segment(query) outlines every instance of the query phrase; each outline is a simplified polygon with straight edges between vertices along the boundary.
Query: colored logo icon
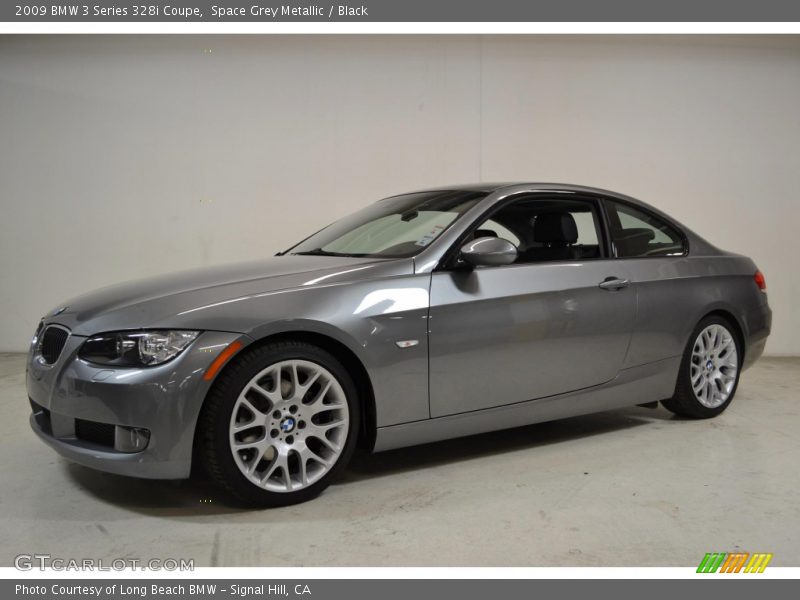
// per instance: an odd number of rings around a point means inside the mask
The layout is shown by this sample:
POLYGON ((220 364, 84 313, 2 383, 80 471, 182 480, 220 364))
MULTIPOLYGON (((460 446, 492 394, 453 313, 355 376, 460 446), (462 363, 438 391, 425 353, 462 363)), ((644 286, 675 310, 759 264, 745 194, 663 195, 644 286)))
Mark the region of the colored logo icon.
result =
POLYGON ((773 556, 771 553, 706 553, 696 570, 697 573, 763 573, 773 556))

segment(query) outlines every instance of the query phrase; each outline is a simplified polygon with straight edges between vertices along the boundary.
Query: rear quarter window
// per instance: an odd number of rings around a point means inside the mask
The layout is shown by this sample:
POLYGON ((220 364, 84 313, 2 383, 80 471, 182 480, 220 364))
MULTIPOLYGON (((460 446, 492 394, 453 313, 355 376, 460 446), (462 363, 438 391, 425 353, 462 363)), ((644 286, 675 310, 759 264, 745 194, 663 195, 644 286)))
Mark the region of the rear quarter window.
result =
POLYGON ((611 239, 616 252, 616 256, 621 258, 646 257, 680 256, 685 254, 687 249, 685 239, 682 233, 659 217, 626 204, 612 201, 607 201, 611 239))

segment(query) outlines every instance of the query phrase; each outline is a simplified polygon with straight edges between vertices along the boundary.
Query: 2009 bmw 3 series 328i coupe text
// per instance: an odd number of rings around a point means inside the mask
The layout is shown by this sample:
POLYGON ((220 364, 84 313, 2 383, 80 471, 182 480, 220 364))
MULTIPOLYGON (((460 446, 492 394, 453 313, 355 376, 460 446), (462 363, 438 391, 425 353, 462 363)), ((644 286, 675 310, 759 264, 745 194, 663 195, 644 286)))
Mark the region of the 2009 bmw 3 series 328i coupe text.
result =
POLYGON ((64 303, 42 320, 32 341, 26 375, 33 430, 60 454, 83 465, 115 473, 148 478, 187 478, 195 460, 217 483, 240 501, 270 507, 314 498, 344 468, 357 444, 378 451, 656 401, 680 416, 702 418, 717 416, 732 402, 741 372, 762 354, 771 323, 764 278, 749 258, 719 250, 658 210, 626 196, 593 188, 551 184, 479 184, 404 194, 385 199, 331 225, 275 257, 244 264, 198 270, 109 287, 64 303))

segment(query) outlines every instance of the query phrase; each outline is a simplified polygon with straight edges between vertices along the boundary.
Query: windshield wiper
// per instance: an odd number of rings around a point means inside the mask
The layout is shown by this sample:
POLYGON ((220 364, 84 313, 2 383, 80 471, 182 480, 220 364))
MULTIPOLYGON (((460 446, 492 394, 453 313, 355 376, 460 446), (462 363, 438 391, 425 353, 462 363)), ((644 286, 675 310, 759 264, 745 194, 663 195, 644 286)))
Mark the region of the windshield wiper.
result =
POLYGON ((332 252, 326 251, 321 248, 318 248, 306 251, 295 252, 291 254, 296 255, 325 256, 340 257, 362 257, 366 255, 362 254, 342 253, 332 252))
POLYGON ((320 256, 337 256, 336 253, 329 252, 324 250, 320 248, 310 250, 306 251, 293 252, 292 255, 320 256))

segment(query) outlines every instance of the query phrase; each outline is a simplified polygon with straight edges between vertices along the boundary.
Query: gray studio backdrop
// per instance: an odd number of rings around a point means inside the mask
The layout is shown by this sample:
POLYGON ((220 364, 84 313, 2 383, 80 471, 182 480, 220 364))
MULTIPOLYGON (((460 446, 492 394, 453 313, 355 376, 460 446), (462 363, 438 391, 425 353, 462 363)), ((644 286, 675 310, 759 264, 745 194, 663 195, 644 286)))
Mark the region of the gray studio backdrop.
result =
POLYGON ((65 36, 0 38, 0 278, 0 351, 24 351, 39 317, 62 299, 117 281, 185 268, 268 256, 332 220, 381 196, 437 184, 483 180, 564 181, 612 188, 656 204, 720 246, 751 255, 765 273, 775 316, 769 354, 800 354, 800 272, 793 247, 800 222, 800 36, 403 36, 65 36))

